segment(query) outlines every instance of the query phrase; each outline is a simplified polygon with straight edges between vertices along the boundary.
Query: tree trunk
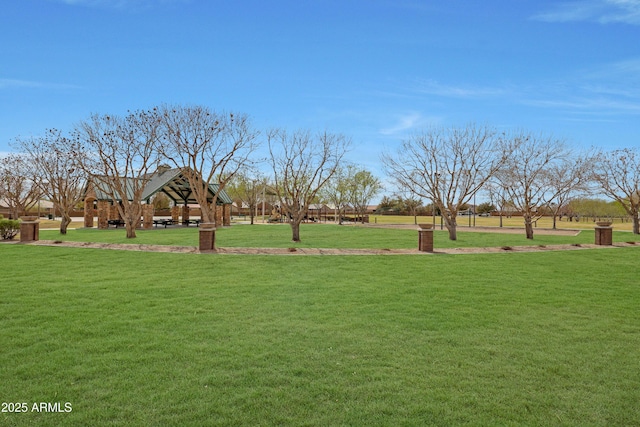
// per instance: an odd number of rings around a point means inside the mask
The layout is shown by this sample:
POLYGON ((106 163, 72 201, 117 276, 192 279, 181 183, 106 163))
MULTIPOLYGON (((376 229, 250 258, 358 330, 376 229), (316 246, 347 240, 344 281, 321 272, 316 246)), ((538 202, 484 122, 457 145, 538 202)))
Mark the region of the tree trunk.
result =
POLYGON ((640 220, 638 216, 638 213, 635 213, 632 218, 633 222, 633 234, 640 234, 640 220))
POLYGON ((552 229, 555 230, 556 230, 556 219, 557 217, 555 213, 553 216, 553 224, 552 229))
POLYGON ((254 215, 252 212, 250 215, 250 224, 253 225, 254 223, 254 215))
POLYGON ((211 205, 207 204, 204 206, 201 205, 201 222, 204 223, 211 223, 215 224, 215 205, 213 205, 213 210, 211 205))
POLYGON ((62 220, 60 226, 60 234, 65 235, 67 234, 67 228, 70 223, 71 223, 71 219, 69 215, 67 213, 63 213, 62 218, 62 220))
POLYGON ((524 215, 525 226, 526 238, 529 239, 533 239, 534 230, 533 229, 533 224, 530 216, 528 215, 524 215))
POLYGON ((449 233, 449 240, 456 241, 457 239, 457 225, 456 220, 455 218, 451 218, 445 215, 444 217, 445 223, 445 225, 449 233))
POLYGON ((290 223, 292 231, 292 241, 295 242, 300 242, 300 220, 292 220, 290 223))
POLYGON ((136 238, 136 225, 127 220, 128 221, 125 221, 126 234, 126 238, 128 239, 132 238, 136 238))
POLYGON ((128 210, 123 218, 125 223, 126 233, 126 239, 136 238, 136 228, 140 226, 141 211, 141 207, 139 204, 137 207, 130 204, 128 210))

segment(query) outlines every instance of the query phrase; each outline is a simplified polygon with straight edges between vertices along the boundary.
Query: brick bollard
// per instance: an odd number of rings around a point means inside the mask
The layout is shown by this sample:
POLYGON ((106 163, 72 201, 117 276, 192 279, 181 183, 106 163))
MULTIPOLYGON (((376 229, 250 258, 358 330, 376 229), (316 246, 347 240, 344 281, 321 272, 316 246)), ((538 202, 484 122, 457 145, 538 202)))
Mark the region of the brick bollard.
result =
POLYGON ((215 251, 215 232, 216 230, 215 223, 201 223, 199 230, 199 251, 215 251))
POLYGON ((613 228, 611 225, 612 223, 608 221, 602 221, 596 222, 595 233, 595 245, 612 245, 612 234, 613 228))
POLYGON ((418 250, 424 252, 428 252, 433 253, 433 233, 432 224, 418 224, 419 228, 419 235, 418 250))
POLYGON ((39 222, 37 216, 21 216, 20 231, 20 242, 30 242, 39 240, 39 222))

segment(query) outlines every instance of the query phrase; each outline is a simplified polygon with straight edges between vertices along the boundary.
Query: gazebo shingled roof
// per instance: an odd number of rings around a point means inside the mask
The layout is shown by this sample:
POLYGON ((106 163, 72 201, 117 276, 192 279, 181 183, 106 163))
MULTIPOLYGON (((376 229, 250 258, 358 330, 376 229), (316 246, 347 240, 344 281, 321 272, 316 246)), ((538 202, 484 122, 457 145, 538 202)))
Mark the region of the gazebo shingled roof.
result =
MULTIPOLYGON (((193 204, 198 203, 194 196, 189 184, 188 180, 181 169, 175 169, 163 168, 151 174, 143 192, 142 199, 149 202, 151 197, 160 192, 166 194, 174 203, 193 204)), ((212 184, 209 184, 209 195, 208 199, 213 199, 216 193, 218 196, 216 205, 233 204, 232 198, 223 190, 219 190, 219 184, 212 184)), ((105 184, 100 181, 94 181, 93 186, 97 200, 111 200, 109 193, 105 189, 105 184)), ((134 186, 128 182, 133 180, 133 178, 124 178, 127 182, 128 191, 134 186)), ((129 197, 130 201, 133 198, 129 197)))

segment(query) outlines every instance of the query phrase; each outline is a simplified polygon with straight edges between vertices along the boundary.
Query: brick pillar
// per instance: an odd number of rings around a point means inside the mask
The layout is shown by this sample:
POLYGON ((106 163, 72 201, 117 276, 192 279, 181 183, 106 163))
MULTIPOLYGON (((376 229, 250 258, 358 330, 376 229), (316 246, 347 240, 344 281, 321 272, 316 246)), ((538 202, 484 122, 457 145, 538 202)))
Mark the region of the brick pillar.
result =
POLYGON ((145 229, 149 229, 153 228, 154 206, 153 204, 146 204, 142 206, 143 218, 143 228, 145 229))
POLYGON ((610 222, 604 221, 600 222, 596 222, 597 226, 595 228, 595 245, 612 245, 612 233, 613 229, 610 222))
POLYGON ((39 222, 37 216, 21 216, 20 231, 20 242, 30 242, 39 240, 39 222))
POLYGON ((222 204, 223 212, 223 226, 230 226, 231 224, 231 205, 227 204, 223 205, 222 204))
POLYGON ((179 221, 180 212, 181 208, 178 206, 173 206, 171 209, 171 219, 176 223, 180 222, 179 221))
POLYGON ((110 211, 110 205, 108 201, 103 200, 99 200, 97 204, 98 228, 99 229, 108 229, 108 222, 110 211))
POLYGON ((182 206, 182 222, 184 223, 190 219, 190 210, 189 206, 185 204, 186 205, 182 206))
POLYGON ((215 208, 215 224, 218 225, 223 225, 223 205, 216 205, 215 208))
POLYGON ((93 198, 87 198, 84 202, 84 227, 88 228, 92 228, 94 224, 94 220, 95 212, 93 207, 95 199, 93 198))
POLYGON ((432 224, 419 224, 419 238, 418 247, 419 251, 426 252, 433 252, 433 233, 432 224))
POLYGON ((216 228, 214 223, 201 223, 199 230, 199 251, 215 251, 215 234, 216 228))

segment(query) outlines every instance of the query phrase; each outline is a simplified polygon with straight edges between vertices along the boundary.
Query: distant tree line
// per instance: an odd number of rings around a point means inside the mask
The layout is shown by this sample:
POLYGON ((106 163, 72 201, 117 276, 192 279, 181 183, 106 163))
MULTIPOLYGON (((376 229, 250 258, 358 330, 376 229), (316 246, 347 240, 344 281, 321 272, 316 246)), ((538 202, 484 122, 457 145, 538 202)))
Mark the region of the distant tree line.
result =
MULTIPOLYGON (((149 176, 163 163, 184 170, 201 209, 203 222, 215 222, 216 193, 213 201, 208 197, 209 183, 217 183, 219 191, 225 189, 249 208, 252 218, 257 206, 268 195, 290 224, 294 241, 300 241, 300 224, 305 219, 312 204, 321 202, 333 206, 340 221, 347 206, 363 218, 369 204, 383 189, 380 179, 361 166, 346 163, 344 157, 351 145, 350 138, 338 133, 279 129, 257 131, 246 114, 215 111, 205 106, 162 105, 148 110, 131 111, 125 115, 93 114, 69 131, 50 129, 40 136, 15 139, 12 145, 16 151, 0 159, 0 197, 9 207, 11 215, 16 218, 43 197, 51 201, 62 215, 60 232, 65 233, 70 220, 70 212, 83 197, 87 182, 99 182, 113 200, 121 201, 117 206, 126 226, 127 237, 133 238, 141 215, 142 191, 149 176), (267 157, 259 158, 259 147, 266 147, 267 157)), ((475 213, 511 210, 522 216, 527 238, 533 238, 533 223, 543 215, 551 215, 554 219, 609 216, 625 214, 633 221, 633 232, 640 235, 640 151, 636 148, 579 152, 569 149, 563 140, 524 131, 500 132, 490 127, 471 124, 461 127, 427 129, 401 141, 397 149, 380 155, 386 171, 397 191, 395 196, 382 199, 376 212, 412 215, 441 215, 451 240, 457 239, 457 218, 482 190, 490 201, 475 207, 475 213), (598 195, 606 196, 615 203, 597 200, 598 195)))
POLYGON ((464 127, 432 128, 405 139, 396 151, 384 153, 382 159, 388 174, 395 182, 397 187, 409 192, 418 199, 428 200, 441 215, 451 240, 456 240, 457 218, 480 190, 488 193, 492 203, 501 212, 508 208, 522 216, 527 238, 533 239, 535 221, 544 215, 551 214, 555 221, 571 207, 570 203, 593 195, 602 194, 614 200, 633 221, 633 233, 640 234, 639 212, 640 206, 640 152, 636 147, 610 151, 598 150, 579 152, 569 149, 563 140, 524 131, 501 132, 489 127, 470 124, 464 127))

